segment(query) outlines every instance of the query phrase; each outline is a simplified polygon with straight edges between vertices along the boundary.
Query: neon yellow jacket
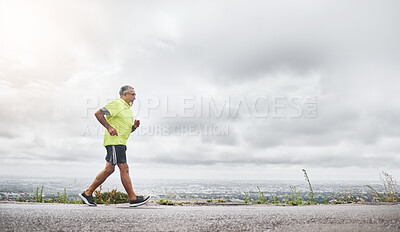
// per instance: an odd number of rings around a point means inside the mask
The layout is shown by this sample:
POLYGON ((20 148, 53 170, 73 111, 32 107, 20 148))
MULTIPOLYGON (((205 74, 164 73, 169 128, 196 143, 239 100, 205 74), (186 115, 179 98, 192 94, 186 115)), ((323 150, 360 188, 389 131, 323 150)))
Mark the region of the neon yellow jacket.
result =
POLYGON ((132 130, 133 120, 133 114, 131 110, 131 105, 125 102, 122 98, 119 98, 107 104, 105 107, 110 113, 110 114, 106 116, 106 120, 111 126, 117 130, 118 136, 112 136, 109 134, 107 129, 105 129, 104 140, 104 146, 111 145, 126 145, 126 142, 130 135, 132 130))

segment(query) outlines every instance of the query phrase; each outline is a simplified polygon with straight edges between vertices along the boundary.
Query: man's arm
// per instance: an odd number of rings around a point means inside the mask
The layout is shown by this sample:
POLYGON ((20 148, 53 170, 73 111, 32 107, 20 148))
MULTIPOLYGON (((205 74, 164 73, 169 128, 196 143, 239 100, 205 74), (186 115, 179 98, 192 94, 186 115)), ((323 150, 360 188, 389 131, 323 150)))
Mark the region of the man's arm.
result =
POLYGON ((106 121, 105 117, 105 113, 100 109, 95 113, 95 116, 100 123, 108 130, 109 134, 113 136, 114 135, 118 136, 118 134, 115 128, 111 127, 111 125, 106 121))

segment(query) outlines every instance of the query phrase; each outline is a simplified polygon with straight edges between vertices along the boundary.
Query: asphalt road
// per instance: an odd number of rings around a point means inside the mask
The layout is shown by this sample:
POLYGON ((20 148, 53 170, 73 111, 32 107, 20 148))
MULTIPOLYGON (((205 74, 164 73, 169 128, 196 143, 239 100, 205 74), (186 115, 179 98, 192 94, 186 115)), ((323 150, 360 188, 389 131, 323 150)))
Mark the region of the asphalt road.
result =
POLYGON ((234 206, 170 206, 146 205, 135 208, 130 208, 126 205, 117 205, 90 207, 83 205, 61 204, 15 203, 0 203, 0 231, 7 231, 400 231, 400 205, 331 205, 297 206, 252 205, 234 206))

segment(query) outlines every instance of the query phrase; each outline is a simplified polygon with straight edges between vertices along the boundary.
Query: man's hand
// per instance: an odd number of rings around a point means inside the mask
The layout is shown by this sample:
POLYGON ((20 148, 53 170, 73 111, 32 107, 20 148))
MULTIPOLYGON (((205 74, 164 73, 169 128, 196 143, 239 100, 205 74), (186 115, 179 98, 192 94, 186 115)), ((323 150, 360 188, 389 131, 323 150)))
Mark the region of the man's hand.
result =
POLYGON ((118 136, 118 134, 115 128, 114 128, 106 121, 105 117, 105 113, 100 109, 95 113, 95 116, 100 123, 105 127, 110 135, 113 136, 115 135, 118 136))
POLYGON ((108 133, 112 136, 116 135, 117 137, 118 135, 117 130, 114 128, 110 126, 108 129, 108 133))
POLYGON ((135 120, 133 125, 132 128, 132 132, 137 129, 140 125, 140 120, 135 120))
POLYGON ((135 120, 134 123, 133 127, 134 125, 134 128, 138 128, 140 125, 140 120, 135 120))

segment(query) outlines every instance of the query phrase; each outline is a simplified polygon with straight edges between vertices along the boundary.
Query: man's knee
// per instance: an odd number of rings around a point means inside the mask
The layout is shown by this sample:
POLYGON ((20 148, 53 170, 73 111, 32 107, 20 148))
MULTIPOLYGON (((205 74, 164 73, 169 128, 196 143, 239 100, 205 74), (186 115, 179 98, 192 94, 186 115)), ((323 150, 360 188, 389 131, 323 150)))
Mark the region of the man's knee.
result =
POLYGON ((121 163, 123 164, 118 164, 119 169, 120 167, 120 172, 123 173, 121 172, 128 173, 129 173, 129 167, 127 163, 121 163))
POLYGON ((115 168, 114 166, 108 166, 105 168, 105 172, 109 175, 110 175, 114 172, 115 168))

